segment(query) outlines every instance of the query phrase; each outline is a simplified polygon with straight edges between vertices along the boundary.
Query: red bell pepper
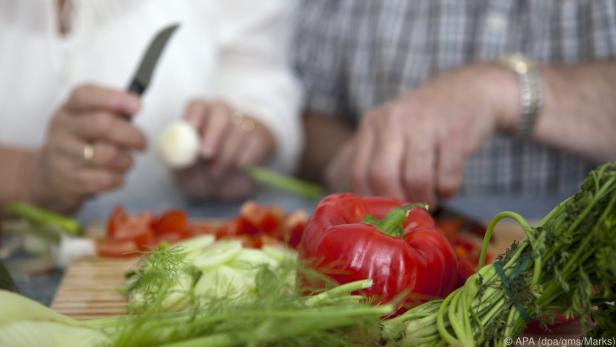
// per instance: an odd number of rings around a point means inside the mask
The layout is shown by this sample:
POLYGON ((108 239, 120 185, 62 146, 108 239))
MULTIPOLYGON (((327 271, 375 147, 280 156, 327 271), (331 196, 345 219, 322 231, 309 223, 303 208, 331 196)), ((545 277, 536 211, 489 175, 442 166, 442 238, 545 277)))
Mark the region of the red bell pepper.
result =
POLYGON ((443 297, 453 290, 456 283, 457 273, 457 260, 454 250, 443 234, 438 231, 431 216, 424 208, 406 204, 402 201, 394 199, 371 197, 361 197, 348 193, 329 195, 319 203, 307 225, 299 246, 300 256, 319 271, 329 276, 339 283, 345 283, 368 278, 373 280, 373 285, 364 292, 382 302, 389 302, 395 299, 402 299, 405 304, 413 305, 437 297, 443 297))

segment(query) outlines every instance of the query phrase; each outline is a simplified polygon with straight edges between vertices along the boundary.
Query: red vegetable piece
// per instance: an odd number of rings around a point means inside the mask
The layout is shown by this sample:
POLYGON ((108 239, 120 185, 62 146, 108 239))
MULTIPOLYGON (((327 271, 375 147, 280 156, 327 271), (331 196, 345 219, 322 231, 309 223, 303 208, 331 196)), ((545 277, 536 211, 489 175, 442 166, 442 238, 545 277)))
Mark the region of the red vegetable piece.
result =
POLYGON ((139 254, 140 250, 134 240, 126 240, 104 239, 96 240, 96 248, 98 256, 107 257, 127 257, 134 256, 139 254))
POLYGON ((308 220, 308 216, 305 212, 300 210, 292 213, 288 215, 285 221, 283 228, 283 238, 285 243, 291 247, 295 249, 299 244, 301 240, 303 234, 308 220))
POLYGON ((125 209, 121 206, 116 206, 113 210, 108 220, 106 227, 106 234, 108 238, 114 238, 117 229, 128 220, 128 215, 125 209))
POLYGON ((152 245, 154 238, 153 232, 151 226, 153 219, 152 213, 141 213, 130 217, 123 224, 119 225, 115 232, 113 239, 118 240, 130 240, 134 241, 138 248, 143 250, 147 249, 152 245))
POLYGON ((170 210, 163 213, 153 224, 153 228, 156 235, 159 239, 168 241, 172 243, 190 237, 189 222, 188 217, 185 211, 181 210, 170 210))

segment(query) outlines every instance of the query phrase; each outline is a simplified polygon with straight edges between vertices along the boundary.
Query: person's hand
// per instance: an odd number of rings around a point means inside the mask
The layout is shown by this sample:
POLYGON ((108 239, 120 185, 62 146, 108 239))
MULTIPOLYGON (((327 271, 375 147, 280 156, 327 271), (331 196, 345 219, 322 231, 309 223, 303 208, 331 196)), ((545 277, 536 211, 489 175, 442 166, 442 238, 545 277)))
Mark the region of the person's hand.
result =
POLYGON ((501 67, 487 64, 467 67, 450 72, 430 81, 419 88, 365 114, 361 120, 354 144, 341 150, 339 158, 333 161, 328 168, 330 185, 336 188, 350 186, 359 194, 392 196, 410 201, 436 202, 438 198, 453 196, 462 184, 465 160, 485 141, 495 132, 510 127, 511 115, 516 114, 518 90, 514 75, 501 67), (350 172, 344 167, 351 167, 350 172))
POLYGON ((141 106, 139 99, 134 95, 125 92, 92 85, 83 85, 75 89, 63 105, 57 110, 49 124, 46 141, 41 149, 35 156, 29 176, 29 195, 34 202, 51 209, 64 212, 74 211, 87 198, 96 194, 116 189, 122 185, 124 175, 133 164, 132 151, 137 150, 144 150, 146 146, 146 139, 143 133, 130 122, 130 116, 138 111, 141 106))
POLYGON ((355 137, 352 137, 335 153, 325 170, 324 180, 329 191, 336 192, 344 192, 352 190, 352 171, 356 149, 355 137))
POLYGON ((192 198, 216 198, 225 200, 236 199, 254 192, 254 186, 242 170, 247 166, 264 163, 271 157, 274 151, 274 138, 269 129, 256 119, 236 112, 228 105, 221 101, 193 100, 186 109, 185 119, 198 130, 201 141, 201 147, 199 151, 199 160, 197 164, 189 168, 178 172, 178 180, 181 190, 188 196, 192 198))

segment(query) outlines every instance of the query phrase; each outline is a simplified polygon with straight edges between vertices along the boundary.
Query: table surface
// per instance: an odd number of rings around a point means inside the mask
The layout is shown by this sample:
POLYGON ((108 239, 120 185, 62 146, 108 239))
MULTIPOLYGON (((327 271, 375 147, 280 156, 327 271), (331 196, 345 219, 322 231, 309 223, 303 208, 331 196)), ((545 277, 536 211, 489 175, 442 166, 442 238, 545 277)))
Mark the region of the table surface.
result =
MULTIPOLYGON (((447 206, 479 220, 487 221, 500 211, 509 210, 514 210, 529 219, 539 219, 552 209, 564 196, 537 197, 529 196, 500 196, 481 196, 456 198, 448 202, 447 206)), ((163 201, 137 201, 124 205, 129 211, 134 212, 147 210, 154 211, 160 211, 170 208, 184 208, 193 218, 223 218, 235 215, 242 202, 231 202, 227 203, 213 202, 194 203, 184 202, 179 205, 175 202, 171 204, 163 201)), ((50 304, 63 274, 63 270, 58 270, 34 276, 21 275, 19 269, 22 257, 8 259, 7 266, 14 276, 21 293, 46 305, 50 304)), ((289 210, 303 209, 310 212, 314 206, 315 202, 273 191, 265 191, 256 195, 253 200, 263 205, 274 204, 289 210)), ((110 211, 114 206, 99 206, 94 210, 83 211, 78 217, 83 223, 89 224, 104 221, 110 211)))

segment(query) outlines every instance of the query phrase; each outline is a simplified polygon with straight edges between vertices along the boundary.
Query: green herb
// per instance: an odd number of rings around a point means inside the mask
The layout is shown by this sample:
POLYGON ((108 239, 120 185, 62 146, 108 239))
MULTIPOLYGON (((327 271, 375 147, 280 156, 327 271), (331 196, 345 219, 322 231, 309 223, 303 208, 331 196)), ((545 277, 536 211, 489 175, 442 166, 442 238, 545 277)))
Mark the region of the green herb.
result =
MULTIPOLYGON (((529 319, 540 319, 546 324, 554 321, 554 312, 561 312, 570 317, 575 316, 581 319, 585 327, 589 326, 587 318, 593 310, 593 303, 611 301, 616 297, 613 288, 616 277, 616 163, 611 163, 600 167, 591 173, 582 185, 580 192, 563 202, 547 215, 537 227, 531 228, 522 217, 513 212, 504 212, 496 216, 489 226, 484 242, 480 263, 484 263, 487 245, 496 224, 506 217, 519 222, 528 237, 518 244, 514 244, 510 250, 493 264, 484 266, 461 287, 442 300, 433 301, 412 309, 400 316, 385 323, 383 333, 386 340, 401 346, 439 346, 450 345, 471 346, 482 345, 505 346, 506 338, 519 336, 529 319)), ((613 327, 613 321, 605 318, 606 314, 594 312, 596 331, 610 331, 613 327)), ((599 312, 608 308, 613 312, 613 306, 599 305, 599 312)))

